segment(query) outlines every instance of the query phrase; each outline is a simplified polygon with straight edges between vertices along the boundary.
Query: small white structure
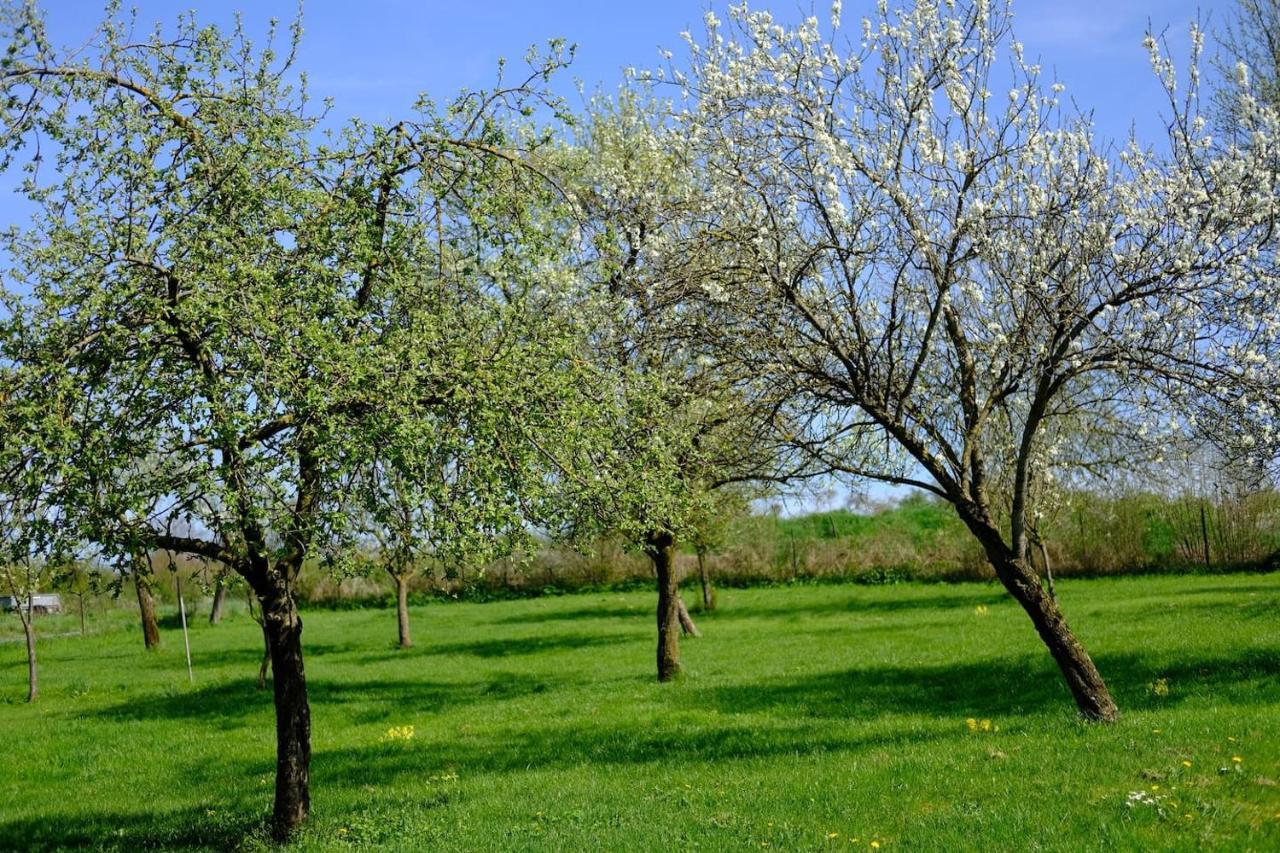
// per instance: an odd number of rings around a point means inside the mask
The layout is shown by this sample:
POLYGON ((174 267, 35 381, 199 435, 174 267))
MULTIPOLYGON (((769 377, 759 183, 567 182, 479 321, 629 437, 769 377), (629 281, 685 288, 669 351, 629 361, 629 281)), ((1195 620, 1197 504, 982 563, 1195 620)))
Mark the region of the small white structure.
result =
MULTIPOLYGON (((30 605, 31 611, 37 614, 53 614, 62 612, 62 602, 59 594, 36 594, 30 597, 30 605)), ((27 597, 17 598, 10 596, 0 596, 0 611, 6 612, 17 611, 20 607, 25 611, 29 605, 27 597)))

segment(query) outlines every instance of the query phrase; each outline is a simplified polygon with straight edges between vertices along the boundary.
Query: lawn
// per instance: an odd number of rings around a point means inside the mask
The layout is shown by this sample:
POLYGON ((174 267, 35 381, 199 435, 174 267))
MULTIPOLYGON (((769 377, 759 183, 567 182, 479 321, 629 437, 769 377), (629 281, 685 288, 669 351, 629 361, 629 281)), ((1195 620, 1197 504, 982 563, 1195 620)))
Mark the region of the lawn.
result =
MULTIPOLYGON (((817 849, 1280 850, 1280 574, 1071 580, 1059 584, 1064 606, 1117 696, 1123 718, 1111 727, 1083 724, 1026 618, 990 585, 809 586, 720 591, 720 612, 697 615, 705 637, 682 644, 688 676, 671 686, 654 683, 651 594, 591 594, 487 604, 436 604, 414 609, 416 649, 396 651, 391 610, 305 613, 307 665, 313 709, 313 818, 298 844, 302 849, 559 850, 817 849)), ((254 688, 261 634, 243 611, 214 627, 194 619, 195 685, 188 686, 180 633, 168 629, 162 650, 147 654, 126 610, 92 616, 89 637, 47 638, 40 647, 43 695, 36 706, 23 705, 25 663, 14 617, 0 619, 0 848, 260 847, 271 798, 274 742, 270 694, 254 688)), ((72 630, 73 617, 44 622, 49 632, 72 630)))

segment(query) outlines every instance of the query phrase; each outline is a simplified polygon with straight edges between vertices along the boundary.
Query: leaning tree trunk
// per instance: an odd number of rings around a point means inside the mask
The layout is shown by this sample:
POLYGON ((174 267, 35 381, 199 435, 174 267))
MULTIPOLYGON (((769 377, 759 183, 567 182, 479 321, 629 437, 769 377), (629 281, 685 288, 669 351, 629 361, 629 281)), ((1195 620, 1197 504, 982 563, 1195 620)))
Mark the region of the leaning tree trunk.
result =
POLYGON ((270 647, 276 718, 277 750, 276 784, 272 834, 278 840, 286 840, 309 815, 310 715, 301 647, 302 622, 292 595, 287 588, 272 588, 266 595, 260 595, 264 632, 270 647))
POLYGON ((657 621, 658 634, 657 651, 657 663, 658 681, 665 682, 674 679, 681 673, 679 655, 679 611, 680 599, 678 594, 673 537, 667 533, 654 533, 646 538, 646 549, 656 569, 658 592, 657 621))
POLYGON ((1008 547, 987 514, 974 506, 956 505, 962 520, 982 545, 989 561, 1003 585, 1029 616, 1037 632, 1059 667, 1081 714, 1092 721, 1111 722, 1118 717, 1118 709, 1093 661, 1071 631, 1057 604, 1041 585, 1033 570, 1008 547))
POLYGON ((38 675, 36 651, 36 639, 34 627, 34 614, 33 597, 29 595, 26 616, 22 616, 21 603, 18 602, 19 615, 22 621, 25 637, 28 666, 28 686, 27 703, 34 702, 38 696, 38 675))
POLYGON ((677 613, 681 629, 684 635, 700 638, 701 634, 693 620, 682 598, 677 595, 677 613))
POLYGON ((1007 551, 991 561, 998 576, 1005 587, 1030 617, 1037 632, 1059 667, 1081 714, 1093 721, 1112 722, 1118 717, 1118 709, 1093 661, 1071 631, 1058 605, 1046 592, 1025 564, 1007 551))
POLYGON ((224 577, 220 574, 217 578, 209 618, 209 624, 214 625, 218 624, 222 618, 225 598, 226 597, 227 587, 224 577))
POLYGON ((700 576, 703 610, 710 611, 715 609, 715 597, 708 571, 705 564, 705 552, 700 547, 697 551, 697 562, 700 576))
POLYGON ((403 649, 411 648, 413 644, 410 631, 408 604, 408 577, 403 574, 392 574, 396 586, 397 604, 398 638, 399 647, 403 649))
POLYGON ((141 571, 134 570, 134 582, 139 606, 145 646, 148 650, 156 648, 160 645, 160 635, 156 615, 155 607, 148 580, 141 571))

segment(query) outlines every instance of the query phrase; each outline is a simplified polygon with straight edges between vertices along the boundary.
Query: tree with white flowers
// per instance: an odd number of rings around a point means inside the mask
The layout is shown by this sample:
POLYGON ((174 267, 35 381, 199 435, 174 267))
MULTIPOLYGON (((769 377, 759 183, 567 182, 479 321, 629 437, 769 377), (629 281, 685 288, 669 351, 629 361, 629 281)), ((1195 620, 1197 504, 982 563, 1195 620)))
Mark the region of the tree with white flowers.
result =
POLYGON ((719 491, 745 483, 776 480, 801 473, 770 430, 770 415, 778 401, 771 387, 739 364, 718 361, 696 334, 696 320, 671 293, 705 273, 703 237, 690 229, 706 202, 701 176, 678 127, 663 124, 666 107, 641 92, 626 92, 619 100, 594 99, 571 144, 560 151, 554 161, 576 206, 582 235, 580 256, 565 264, 572 277, 560 285, 575 304, 581 351, 575 366, 577 405, 551 415, 562 438, 546 451, 556 465, 563 512, 557 526, 579 534, 605 532, 622 536, 651 559, 657 584, 657 677, 664 682, 680 674, 680 631, 698 634, 678 590, 677 542, 693 539, 698 524, 721 499, 719 491))
POLYGON ((790 405, 776 423, 794 445, 845 476, 918 487, 950 503, 983 548, 1000 581, 1028 614, 1085 717, 1112 721, 1118 710, 1097 668, 1041 584, 1029 555, 1028 494, 1038 469, 1063 469, 1090 461, 1062 451, 1060 422, 1156 447, 1171 431, 1186 430, 1189 401, 1207 392, 1236 407, 1261 355, 1238 330, 1275 321, 1265 316, 1223 318, 1205 308, 1211 301, 1276 277, 1263 252, 1277 214, 1276 154, 1280 131, 1274 111, 1240 96, 1253 130, 1247 144, 1216 145, 1200 109, 1198 61, 1204 37, 1193 28, 1191 67, 1180 77, 1156 37, 1146 39, 1152 68, 1168 95, 1168 140, 1105 142, 1013 38, 1009 5, 985 0, 922 0, 895 12, 882 0, 876 12, 847 34, 836 1, 830 19, 783 27, 768 13, 734 5, 726 22, 708 13, 704 38, 687 37, 690 63, 661 70, 686 99, 677 119, 712 186, 702 226, 709 257, 735 259, 681 294, 709 314, 701 333, 721 357, 790 390, 790 405))

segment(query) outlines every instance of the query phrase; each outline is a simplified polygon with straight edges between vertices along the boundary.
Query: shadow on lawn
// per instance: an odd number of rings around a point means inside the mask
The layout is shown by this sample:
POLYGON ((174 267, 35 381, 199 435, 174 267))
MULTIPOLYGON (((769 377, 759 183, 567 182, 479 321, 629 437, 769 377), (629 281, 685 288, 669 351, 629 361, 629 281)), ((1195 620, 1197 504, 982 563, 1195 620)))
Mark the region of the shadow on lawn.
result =
MULTIPOLYGON (((838 718, 873 717, 886 711, 937 716, 976 717, 1016 716, 1058 707, 1070 708, 1072 700, 1056 666, 1048 658, 958 664, 902 667, 880 666, 712 687, 690 698, 690 704, 709 704, 723 713, 784 713, 807 717, 838 718)), ((1221 703, 1258 702, 1261 690, 1280 694, 1280 654, 1245 653, 1237 657, 1179 659, 1172 664, 1137 655, 1100 655, 1095 660, 1123 711, 1173 706, 1198 692, 1210 692, 1221 703), (1173 687, 1169 696, 1157 698, 1147 686, 1162 677, 1173 687)))
MULTIPOLYGON (((1001 590, 993 586, 977 594, 968 591, 944 592, 907 598, 868 600, 862 597, 827 597, 820 601, 805 602, 786 599, 778 603, 750 603, 739 601, 710 613, 700 612, 701 616, 720 621, 750 620, 762 617, 793 619, 798 616, 839 614, 884 613, 925 610, 971 609, 978 605, 992 605, 1012 602, 1011 598, 1001 590)), ((580 621, 643 618, 653 618, 653 607, 625 606, 610 604, 606 605, 507 616, 495 620, 490 624, 536 624, 561 621, 580 621)), ((692 608, 697 597, 686 589, 686 600, 692 608)))
POLYGON ((115 851, 133 851, 141 849, 184 850, 231 850, 239 848, 249 835, 265 835, 265 821, 230 817, 200 809, 160 812, 108 812, 61 814, 54 813, 23 820, 0 820, 0 849, 35 851, 72 849, 76 848, 115 851))
MULTIPOLYGON (((667 762, 672 765, 828 753, 863 752, 965 737, 964 717, 990 717, 1016 727, 1011 717, 1057 712, 1065 724, 1071 705, 1058 673, 1048 659, 1012 658, 952 665, 875 666, 775 678, 700 684, 696 678, 668 688, 643 687, 647 703, 663 697, 671 713, 649 714, 620 722, 616 713, 597 721, 587 709, 530 722, 526 717, 473 734, 419 720, 424 737, 412 743, 378 743, 317 750, 312 768, 316 791, 358 789, 454 771, 462 776, 591 765, 620 766, 667 762), (921 715, 939 724, 903 726, 886 714, 921 715)), ((1137 654, 1102 655, 1097 662, 1115 691, 1123 713, 1172 707, 1192 696, 1210 696, 1218 705, 1256 705, 1280 699, 1280 655, 1270 648, 1231 656, 1167 658, 1137 654), (1171 695, 1159 698, 1146 688, 1154 678, 1168 678, 1171 695)), ((247 821, 221 823, 189 811, 154 815, 74 814, 0 823, 0 848, 96 847, 109 849, 231 847, 257 825, 247 821)), ((431 712, 474 703, 553 691, 564 685, 512 673, 469 682, 445 683, 403 679, 351 683, 313 682, 310 693, 319 717, 357 721, 382 714, 401 720, 417 711, 431 712)), ((253 725, 268 724, 271 696, 246 683, 213 686, 175 696, 133 701, 101 713, 143 719, 182 716, 242 718, 248 704, 259 710, 253 725)), ((269 774, 270 756, 251 762, 209 756, 187 779, 193 785, 269 774)))
MULTIPOLYGON (((517 673, 505 673, 486 680, 463 682, 445 682, 426 679, 379 679, 375 681, 344 681, 312 680, 306 685, 313 709, 351 704, 361 708, 352 718, 359 722, 371 722, 406 713, 441 713, 457 707, 484 701, 495 701, 545 693, 555 686, 544 680, 517 673)), ((187 691, 139 697, 96 711, 91 715, 116 720, 200 719, 230 723, 252 724, 244 718, 249 712, 272 713, 273 699, 271 688, 258 690, 250 677, 240 680, 214 684, 187 691)))

